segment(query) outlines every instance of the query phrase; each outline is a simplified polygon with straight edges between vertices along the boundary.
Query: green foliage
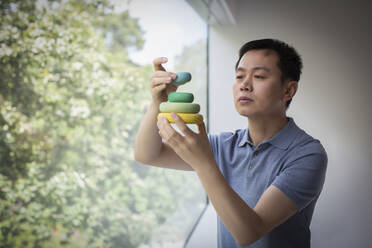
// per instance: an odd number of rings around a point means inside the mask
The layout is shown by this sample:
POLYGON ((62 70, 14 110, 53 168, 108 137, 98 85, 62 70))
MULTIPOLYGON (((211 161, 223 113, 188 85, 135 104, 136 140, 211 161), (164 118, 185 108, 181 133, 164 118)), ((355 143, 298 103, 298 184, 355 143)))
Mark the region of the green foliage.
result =
POLYGON ((138 20, 131 18, 128 12, 114 14, 108 2, 99 0, 44 1, 21 0, 17 1, 1 1, 0 38, 0 247, 136 247, 150 239, 152 231, 163 222, 181 201, 194 201, 199 197, 194 193, 201 189, 196 180, 178 172, 164 173, 161 169, 145 167, 133 162, 133 140, 140 121, 149 102, 148 79, 152 71, 151 66, 139 67, 130 62, 127 55, 127 48, 141 49, 144 42, 138 20))

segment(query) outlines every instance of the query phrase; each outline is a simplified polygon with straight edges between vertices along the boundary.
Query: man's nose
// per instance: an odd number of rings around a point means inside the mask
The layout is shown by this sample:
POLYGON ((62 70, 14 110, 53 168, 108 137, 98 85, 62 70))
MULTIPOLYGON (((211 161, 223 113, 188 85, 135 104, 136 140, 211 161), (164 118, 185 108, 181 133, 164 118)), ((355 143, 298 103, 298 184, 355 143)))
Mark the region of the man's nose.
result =
POLYGON ((252 82, 251 77, 246 77, 244 81, 242 83, 240 87, 240 88, 242 91, 246 90, 251 91, 252 89, 252 82))

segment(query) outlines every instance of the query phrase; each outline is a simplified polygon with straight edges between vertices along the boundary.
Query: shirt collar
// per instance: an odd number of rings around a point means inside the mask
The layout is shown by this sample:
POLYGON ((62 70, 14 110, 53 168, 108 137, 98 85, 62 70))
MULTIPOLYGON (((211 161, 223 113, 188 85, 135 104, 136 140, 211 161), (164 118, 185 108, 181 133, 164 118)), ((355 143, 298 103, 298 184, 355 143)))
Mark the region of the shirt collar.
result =
MULTIPOLYGON (((294 121, 292 117, 287 117, 288 121, 288 123, 276 134, 270 139, 263 142, 264 143, 269 143, 279 148, 284 150, 288 148, 288 147, 292 142, 296 135, 296 130, 297 132, 298 128, 294 121)), ((247 127, 244 132, 243 136, 238 146, 241 147, 248 143, 253 146, 248 136, 249 130, 247 127)))
POLYGON ((251 144, 251 143, 248 136, 248 129, 247 127, 244 131, 243 137, 242 138, 239 144, 237 145, 240 147, 241 147, 245 145, 247 143, 251 144))

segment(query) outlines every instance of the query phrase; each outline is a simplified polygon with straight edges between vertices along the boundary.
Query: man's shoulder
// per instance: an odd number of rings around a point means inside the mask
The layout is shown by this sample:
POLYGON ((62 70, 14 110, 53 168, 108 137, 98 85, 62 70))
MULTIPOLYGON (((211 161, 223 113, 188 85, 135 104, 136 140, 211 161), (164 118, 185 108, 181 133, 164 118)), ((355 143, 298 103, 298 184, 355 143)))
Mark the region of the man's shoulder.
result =
POLYGON ((296 161, 300 161, 303 159, 307 160, 311 160, 318 161, 316 160, 326 161, 319 164, 320 167, 327 163, 328 159, 327 153, 324 147, 319 139, 315 138, 311 135, 302 129, 297 127, 298 128, 297 135, 293 142, 288 148, 287 153, 287 162, 290 164, 296 161))
POLYGON ((326 154, 325 148, 323 146, 320 140, 312 136, 305 131, 299 128, 298 129, 298 134, 292 145, 291 144, 292 150, 293 150, 297 152, 303 151, 301 152, 308 152, 315 153, 326 154))

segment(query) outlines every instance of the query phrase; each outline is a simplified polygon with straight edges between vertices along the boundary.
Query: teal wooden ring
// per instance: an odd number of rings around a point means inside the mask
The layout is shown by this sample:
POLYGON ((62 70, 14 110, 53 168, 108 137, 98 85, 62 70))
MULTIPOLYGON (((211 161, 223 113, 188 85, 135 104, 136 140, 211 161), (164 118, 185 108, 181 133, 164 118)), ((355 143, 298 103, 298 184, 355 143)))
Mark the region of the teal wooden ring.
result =
POLYGON ((165 112, 172 113, 170 112, 183 113, 195 113, 193 114, 199 113, 200 109, 200 105, 195 103, 167 102, 162 102, 159 107, 160 111, 161 112, 165 112))
POLYGON ((178 84, 177 85, 183 84, 190 81, 191 79, 191 74, 188 72, 178 72, 177 75, 176 79, 175 79, 170 83, 174 84, 178 84))
POLYGON ((194 99, 194 95, 192 93, 182 92, 173 92, 168 95, 168 101, 171 102, 177 102, 192 103, 194 99))

